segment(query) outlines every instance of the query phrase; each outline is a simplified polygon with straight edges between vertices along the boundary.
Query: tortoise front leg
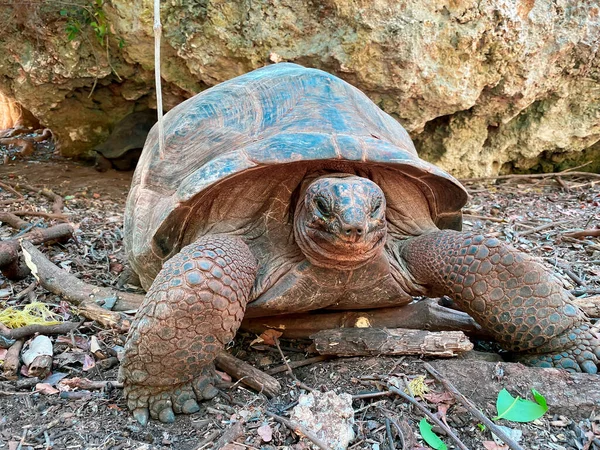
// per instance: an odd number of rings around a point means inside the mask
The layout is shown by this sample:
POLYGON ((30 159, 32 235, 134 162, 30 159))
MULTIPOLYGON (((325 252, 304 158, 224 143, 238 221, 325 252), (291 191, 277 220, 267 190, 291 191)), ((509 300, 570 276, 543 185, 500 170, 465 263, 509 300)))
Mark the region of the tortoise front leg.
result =
POLYGON ((444 230, 429 233, 403 242, 398 249, 398 255, 418 285, 425 287, 428 295, 446 295, 454 299, 458 306, 468 313, 506 349, 518 353, 517 359, 532 365, 544 367, 561 367, 571 371, 596 373, 600 355, 600 341, 592 333, 590 323, 582 311, 570 301, 569 295, 552 273, 533 258, 496 239, 472 233, 444 230))
POLYGON ((241 239, 227 236, 207 236, 184 248, 164 265, 149 290, 136 316, 125 346, 125 353, 119 376, 124 381, 124 393, 128 406, 140 423, 145 424, 149 415, 164 422, 174 422, 174 413, 192 413, 200 409, 195 401, 212 397, 216 392, 212 384, 212 362, 217 354, 234 336, 244 315, 246 304, 257 273, 257 262, 248 247, 241 239))

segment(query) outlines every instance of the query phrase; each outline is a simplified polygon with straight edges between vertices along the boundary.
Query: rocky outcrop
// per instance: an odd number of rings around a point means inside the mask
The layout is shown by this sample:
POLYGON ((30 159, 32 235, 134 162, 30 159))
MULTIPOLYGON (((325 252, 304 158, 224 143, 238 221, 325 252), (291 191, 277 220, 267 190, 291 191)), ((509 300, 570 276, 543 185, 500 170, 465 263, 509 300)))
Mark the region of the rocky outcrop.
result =
MULTIPOLYGON (((423 157, 461 176, 487 175, 514 170, 553 169, 596 152, 593 145, 600 140, 600 10, 596 1, 492 0, 435 2, 384 0, 365 2, 353 0, 272 0, 268 1, 180 0, 162 3, 163 41, 162 73, 167 108, 207 87, 258 67, 280 61, 290 61, 327 70, 357 86, 406 127, 423 157)), ((25 19, 12 8, 14 32, 0 31, 0 90, 19 101, 59 136, 62 152, 67 155, 82 154, 107 135, 112 124, 134 110, 154 107, 152 7, 151 0, 105 0, 101 7, 108 31, 101 41, 92 26, 82 26, 76 37, 64 32, 74 13, 50 6, 37 7, 37 26, 30 10, 25 19)), ((82 2, 82 8, 95 8, 82 2)))

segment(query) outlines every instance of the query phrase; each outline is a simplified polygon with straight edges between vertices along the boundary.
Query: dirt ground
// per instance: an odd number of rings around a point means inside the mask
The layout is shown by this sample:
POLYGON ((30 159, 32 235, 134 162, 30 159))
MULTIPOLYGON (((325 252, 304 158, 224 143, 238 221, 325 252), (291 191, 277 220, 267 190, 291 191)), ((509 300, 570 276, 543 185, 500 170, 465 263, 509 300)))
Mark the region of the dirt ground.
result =
MULTIPOLYGON (((23 368, 18 381, 0 381, 0 449, 200 449, 219 448, 238 449, 309 448, 309 442, 265 414, 266 410, 285 417, 307 385, 316 391, 359 394, 385 390, 388 377, 410 380, 425 374, 431 392, 444 393, 444 387, 435 383, 423 368, 423 359, 411 357, 376 357, 332 359, 292 370, 296 380, 284 372, 275 375, 283 387, 281 394, 271 399, 233 382, 214 399, 202 404, 200 412, 187 416, 179 416, 174 424, 166 425, 153 420, 145 427, 138 425, 124 406, 120 389, 108 387, 102 390, 68 389, 56 377, 116 380, 118 362, 115 357, 126 337, 88 321, 69 335, 53 336, 54 354, 53 378, 46 385, 59 388, 60 392, 41 393, 27 377, 23 368), (99 344, 100 350, 92 353, 91 342, 99 344)), ((598 237, 573 238, 565 235, 570 231, 600 227, 600 178, 564 176, 559 179, 529 179, 485 180, 466 183, 472 196, 465 211, 464 228, 495 234, 525 252, 543 258, 573 294, 580 297, 595 295, 600 291, 600 241, 598 237)), ((65 244, 52 244, 43 250, 54 263, 92 284, 136 290, 123 275, 126 270, 122 241, 123 209, 132 173, 114 172, 99 173, 90 167, 47 156, 36 161, 10 161, 0 167, 0 181, 50 188, 64 199, 64 212, 75 228, 75 238, 65 244)), ((420 439, 418 423, 424 414, 396 395, 354 399, 356 439, 350 444, 350 449, 430 448, 420 439)), ((600 403, 596 409, 565 413, 552 407, 546 415, 530 424, 500 420, 498 424, 522 431, 522 449, 600 449, 600 403)), ((438 412, 469 449, 504 448, 493 443, 490 432, 461 405, 434 397, 421 400, 433 413, 438 412)), ((0 276, 0 308, 41 301, 67 321, 77 320, 77 309, 35 284, 32 275, 17 283, 0 276)), ((282 365, 281 355, 274 346, 250 344, 256 336, 240 333, 229 351, 265 371, 282 365)), ((2 188, 0 211, 51 211, 51 201, 36 191, 22 190, 23 201, 11 204, 12 193, 2 188)), ((282 341, 282 351, 291 362, 311 358, 309 341, 282 341)), ((26 215, 21 217, 34 226, 46 227, 57 222, 46 218, 26 215)), ((472 389, 463 393, 469 397, 486 384, 473 373, 472 389)), ((18 232, 3 223, 0 230, 0 239, 14 237, 18 232)), ((492 403, 477 404, 491 419, 496 413, 492 403)), ((434 428, 452 449, 457 444, 434 428)))

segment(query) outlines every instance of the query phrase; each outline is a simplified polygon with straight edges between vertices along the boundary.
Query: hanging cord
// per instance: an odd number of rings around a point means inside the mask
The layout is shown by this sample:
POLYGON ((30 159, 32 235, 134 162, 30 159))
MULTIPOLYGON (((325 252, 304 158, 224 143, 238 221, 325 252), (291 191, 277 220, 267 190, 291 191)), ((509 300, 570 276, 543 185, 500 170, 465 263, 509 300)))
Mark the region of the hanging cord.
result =
POLYGON ((159 141, 159 156, 161 160, 164 159, 164 138, 163 113, 161 79, 160 56, 160 50, 162 27, 160 17, 160 0, 154 0, 154 24, 153 31, 154 29, 155 52, 155 74, 156 96, 158 121, 159 141))

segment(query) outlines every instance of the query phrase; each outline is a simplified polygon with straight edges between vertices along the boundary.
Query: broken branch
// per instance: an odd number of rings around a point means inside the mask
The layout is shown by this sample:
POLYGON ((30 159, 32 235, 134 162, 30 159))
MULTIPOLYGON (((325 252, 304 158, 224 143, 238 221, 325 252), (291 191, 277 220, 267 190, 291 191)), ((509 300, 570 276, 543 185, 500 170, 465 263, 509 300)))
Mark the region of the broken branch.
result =
POLYGON ((96 303, 96 299, 100 300, 126 294, 111 289, 92 286, 80 280, 73 275, 62 270, 51 262, 31 243, 24 240, 21 245, 32 271, 43 287, 51 292, 62 296, 71 303, 77 306, 80 314, 92 320, 96 321, 103 326, 115 329, 124 332, 128 331, 131 324, 131 318, 124 314, 102 308, 96 303))
POLYGON ((4 275, 11 279, 22 278, 28 274, 29 270, 24 266, 20 267, 18 263, 20 239, 28 240, 35 245, 52 241, 62 241, 67 240, 72 236, 73 228, 70 224, 60 224, 47 228, 37 228, 25 234, 18 239, 11 239, 0 242, 0 269, 4 275))
POLYGON ((352 356, 381 355, 423 355, 441 357, 451 357, 473 349, 473 345, 463 333, 459 331, 430 332, 422 330, 371 328, 342 328, 333 330, 323 330, 311 336, 314 341, 315 347, 318 353, 324 355, 352 356))
POLYGON ((224 351, 220 351, 215 360, 215 365, 219 368, 253 389, 259 392, 265 393, 269 397, 273 397, 277 395, 282 387, 276 379, 245 362, 224 351))
POLYGON ((69 322, 52 325, 43 325, 37 324, 24 326, 19 328, 11 329, 6 329, 0 328, 0 335, 10 339, 24 339, 37 333, 45 335, 67 334, 82 325, 83 321, 79 322, 69 322))

